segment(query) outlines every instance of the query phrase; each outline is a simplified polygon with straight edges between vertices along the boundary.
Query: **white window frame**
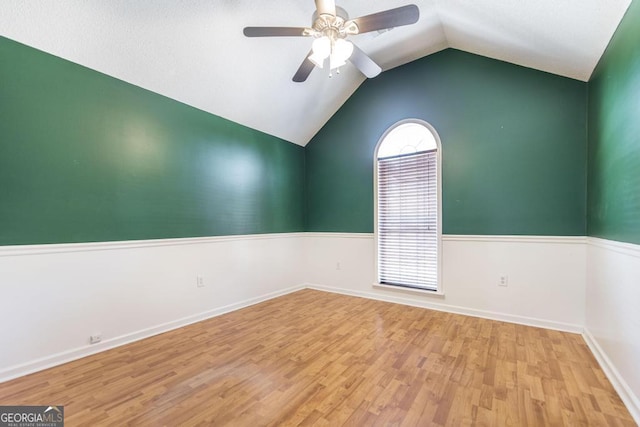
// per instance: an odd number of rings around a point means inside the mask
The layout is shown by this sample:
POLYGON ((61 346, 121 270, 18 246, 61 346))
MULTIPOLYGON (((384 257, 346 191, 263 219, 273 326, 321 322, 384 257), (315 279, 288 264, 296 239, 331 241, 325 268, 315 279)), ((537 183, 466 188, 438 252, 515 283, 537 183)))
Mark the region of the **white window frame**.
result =
POLYGON ((385 131, 377 143, 373 153, 374 187, 374 238, 375 242, 374 246, 375 256, 375 279, 374 287, 412 293, 418 293, 423 295, 444 296, 444 290, 442 278, 442 261, 443 257, 442 248, 442 158, 441 140, 437 132, 433 126, 427 122, 419 119, 411 118, 396 122, 385 131), (432 133, 437 147, 436 159, 437 165, 437 244, 437 291, 415 288, 397 285, 380 284, 379 277, 378 238, 379 237, 378 220, 378 154, 380 146, 388 135, 396 128, 407 123, 415 123, 423 126, 432 133))

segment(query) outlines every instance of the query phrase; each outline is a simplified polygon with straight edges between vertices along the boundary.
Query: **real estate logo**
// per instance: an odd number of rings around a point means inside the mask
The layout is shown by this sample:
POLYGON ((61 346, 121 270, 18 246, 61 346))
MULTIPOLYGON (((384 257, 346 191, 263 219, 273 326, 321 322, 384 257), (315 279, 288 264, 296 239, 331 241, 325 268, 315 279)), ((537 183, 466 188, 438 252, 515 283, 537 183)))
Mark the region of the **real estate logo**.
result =
POLYGON ((0 406, 0 427, 64 427, 64 406, 0 406))

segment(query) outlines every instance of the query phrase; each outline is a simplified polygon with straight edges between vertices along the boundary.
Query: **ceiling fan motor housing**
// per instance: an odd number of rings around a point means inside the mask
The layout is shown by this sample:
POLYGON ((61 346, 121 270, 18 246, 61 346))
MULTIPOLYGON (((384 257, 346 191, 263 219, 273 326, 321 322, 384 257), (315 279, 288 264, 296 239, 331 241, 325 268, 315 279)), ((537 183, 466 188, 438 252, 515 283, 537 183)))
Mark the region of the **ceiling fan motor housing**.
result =
POLYGON ((353 35, 358 34, 358 28, 354 21, 348 21, 348 14, 343 8, 336 6, 336 14, 318 14, 316 10, 312 17, 312 27, 315 32, 314 36, 317 37, 327 36, 331 39, 341 38, 345 38, 349 35, 353 35))

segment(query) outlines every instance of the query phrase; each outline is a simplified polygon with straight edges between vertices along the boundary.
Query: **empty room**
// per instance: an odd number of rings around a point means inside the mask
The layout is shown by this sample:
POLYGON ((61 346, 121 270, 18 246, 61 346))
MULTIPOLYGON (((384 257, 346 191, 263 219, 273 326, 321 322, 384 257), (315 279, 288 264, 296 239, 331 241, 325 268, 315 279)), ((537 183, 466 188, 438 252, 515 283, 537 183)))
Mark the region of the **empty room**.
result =
POLYGON ((187 1, 3 0, 0 4, 0 426, 469 426, 636 426, 640 421, 640 8, 639 0, 416 0, 187 1))

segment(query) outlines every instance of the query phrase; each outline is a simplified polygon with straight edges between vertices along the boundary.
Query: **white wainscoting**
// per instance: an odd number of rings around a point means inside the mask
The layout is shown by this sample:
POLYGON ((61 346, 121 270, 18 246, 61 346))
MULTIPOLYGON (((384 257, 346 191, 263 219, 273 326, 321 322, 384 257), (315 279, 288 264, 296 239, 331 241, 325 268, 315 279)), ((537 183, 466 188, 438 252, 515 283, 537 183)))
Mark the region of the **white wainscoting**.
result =
POLYGON ((451 235, 443 236, 442 253, 442 289, 445 295, 436 295, 376 287, 374 234, 322 233, 307 233, 304 268, 308 286, 319 289, 469 315, 579 333, 584 329, 586 241, 585 237, 489 236, 465 236, 451 235), (497 286, 501 275, 508 275, 508 287, 497 286))
POLYGON ((304 279, 301 263, 304 240, 303 233, 97 243, 0 247, 0 288, 1 292, 0 329, 0 382, 166 331, 300 289, 304 279), (102 343, 89 345, 89 335, 102 333, 102 343), (204 287, 197 288, 196 279, 198 275, 202 276, 204 287))
POLYGON ((585 338, 599 362, 636 421, 640 425, 640 246, 595 238, 588 238, 587 263, 585 338))
POLYGON ((374 234, 328 233, 287 233, 279 234, 76 244, 0 247, 0 289, 3 303, 0 312, 0 382, 292 292, 305 286, 318 289, 422 307, 573 332, 581 332, 633 416, 640 422, 640 246, 592 238, 517 236, 443 236, 442 296, 375 287, 374 234), (102 343, 89 345, 90 334, 102 333, 102 343), (501 275, 509 276, 508 287, 497 286, 501 275), (195 278, 201 275, 206 286, 198 289, 195 278))

